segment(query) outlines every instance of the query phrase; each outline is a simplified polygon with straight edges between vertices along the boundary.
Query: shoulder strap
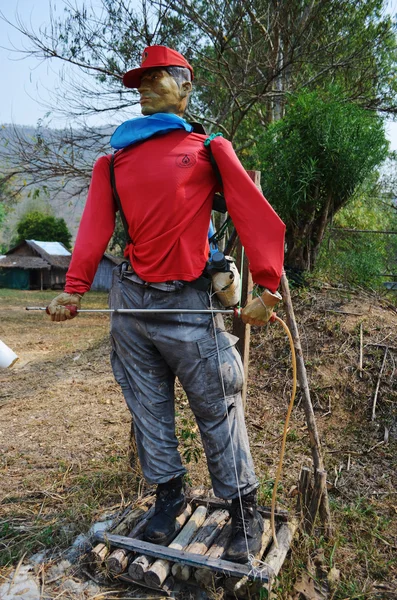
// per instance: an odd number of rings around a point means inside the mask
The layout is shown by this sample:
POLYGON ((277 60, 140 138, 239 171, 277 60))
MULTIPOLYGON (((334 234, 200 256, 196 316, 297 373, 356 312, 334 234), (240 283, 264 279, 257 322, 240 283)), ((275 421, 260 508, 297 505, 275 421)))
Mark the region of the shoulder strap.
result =
POLYGON ((122 208, 121 201, 119 195, 117 191, 115 177, 114 160, 115 154, 112 153, 109 166, 110 170, 110 178, 112 189, 114 199, 119 211, 120 217, 121 218, 126 237, 127 243, 133 243, 131 238, 129 234, 129 230, 127 221, 124 213, 122 208))
POLYGON ((211 146, 211 142, 215 137, 222 136, 222 133, 217 132, 219 133, 213 134, 211 134, 204 142, 204 146, 208 148, 210 161, 218 182, 221 188, 223 189, 223 183, 221 175, 219 169, 212 152, 211 146))

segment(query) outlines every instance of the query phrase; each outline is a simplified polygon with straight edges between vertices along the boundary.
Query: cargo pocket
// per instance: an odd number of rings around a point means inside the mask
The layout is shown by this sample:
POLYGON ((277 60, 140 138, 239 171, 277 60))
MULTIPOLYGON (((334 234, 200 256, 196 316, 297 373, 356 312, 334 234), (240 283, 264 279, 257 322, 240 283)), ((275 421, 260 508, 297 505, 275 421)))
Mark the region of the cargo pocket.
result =
POLYGON ((244 378, 243 373, 243 367, 240 355, 235 346, 239 338, 224 331, 217 331, 217 338, 208 338, 197 341, 203 371, 204 383, 208 400, 217 400, 225 395, 227 396, 233 396, 242 390, 244 378))

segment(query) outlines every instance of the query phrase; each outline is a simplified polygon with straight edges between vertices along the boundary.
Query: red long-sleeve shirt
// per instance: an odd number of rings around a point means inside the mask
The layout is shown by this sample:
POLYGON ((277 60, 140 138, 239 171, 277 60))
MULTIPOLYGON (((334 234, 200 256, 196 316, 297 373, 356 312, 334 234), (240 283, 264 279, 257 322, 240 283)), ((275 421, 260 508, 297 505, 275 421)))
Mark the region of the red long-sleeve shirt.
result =
MULTIPOLYGON (((208 258, 208 230, 214 193, 217 188, 217 182, 209 158, 209 154, 203 143, 208 136, 178 130, 149 139, 115 155, 116 184, 126 218, 132 243, 127 246, 125 254, 129 259, 136 273, 144 280, 151 282, 174 280, 192 281, 200 276, 208 258)), ((228 210, 247 254, 254 281, 274 292, 278 287, 283 266, 285 226, 281 220, 244 170, 230 143, 221 137, 216 137, 211 143, 212 152, 220 171, 228 210)), ((109 168, 110 156, 103 156, 95 163, 87 200, 82 217, 70 266, 66 278, 65 291, 83 293, 89 290, 98 266, 113 232, 116 211, 111 188, 109 168)))

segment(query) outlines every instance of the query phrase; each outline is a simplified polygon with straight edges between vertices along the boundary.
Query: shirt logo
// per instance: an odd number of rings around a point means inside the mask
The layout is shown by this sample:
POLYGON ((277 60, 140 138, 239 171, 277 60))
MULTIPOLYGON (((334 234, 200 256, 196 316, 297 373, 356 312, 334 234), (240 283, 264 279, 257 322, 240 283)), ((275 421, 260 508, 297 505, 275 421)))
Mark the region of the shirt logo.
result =
POLYGON ((177 166, 184 168, 190 168, 194 166, 196 164, 197 160, 195 154, 187 153, 185 154, 181 154, 177 157, 176 162, 177 166))

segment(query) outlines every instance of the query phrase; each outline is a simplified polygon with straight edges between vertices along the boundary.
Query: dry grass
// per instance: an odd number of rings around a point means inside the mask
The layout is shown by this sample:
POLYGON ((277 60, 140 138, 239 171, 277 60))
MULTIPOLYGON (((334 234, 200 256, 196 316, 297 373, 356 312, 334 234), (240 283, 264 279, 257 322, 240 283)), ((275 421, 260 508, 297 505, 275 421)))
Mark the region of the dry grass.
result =
MULTIPOLYGON (((1 447, 0 478, 0 557, 4 575, 23 556, 47 548, 53 551, 65 550, 78 533, 84 532, 106 512, 118 510, 146 491, 138 470, 131 469, 128 454, 129 416, 120 391, 112 378, 107 337, 108 316, 88 314, 68 323, 52 324, 43 313, 25 313, 24 306, 48 303, 54 293, 0 290, 2 338, 21 358, 14 368, 0 373, 1 447)), ((397 580, 396 411, 395 349, 390 352, 380 385, 375 422, 371 420, 372 402, 384 350, 368 344, 385 343, 397 349, 397 316, 384 299, 366 294, 313 288, 293 295, 295 308, 328 475, 331 504, 335 525, 335 537, 326 541, 320 527, 312 538, 301 537, 284 568, 274 594, 280 599, 298 598, 293 585, 321 549, 324 573, 333 566, 341 570, 341 577, 330 593, 333 599, 391 598, 389 588, 397 580), (364 371, 361 379, 358 369, 360 323, 364 332, 364 371)), ((269 504, 291 384, 291 370, 288 346, 282 329, 274 325, 264 330, 253 327, 247 417, 260 488, 260 503, 269 504)), ((311 463, 308 433, 298 396, 290 427, 279 498, 280 505, 293 509, 295 501, 293 491, 302 465, 311 463)), ((209 485, 208 473, 184 392, 177 387, 177 427, 184 459, 188 464, 191 485, 209 485)), ((85 307, 106 306, 106 295, 91 293, 85 298, 85 307)))

